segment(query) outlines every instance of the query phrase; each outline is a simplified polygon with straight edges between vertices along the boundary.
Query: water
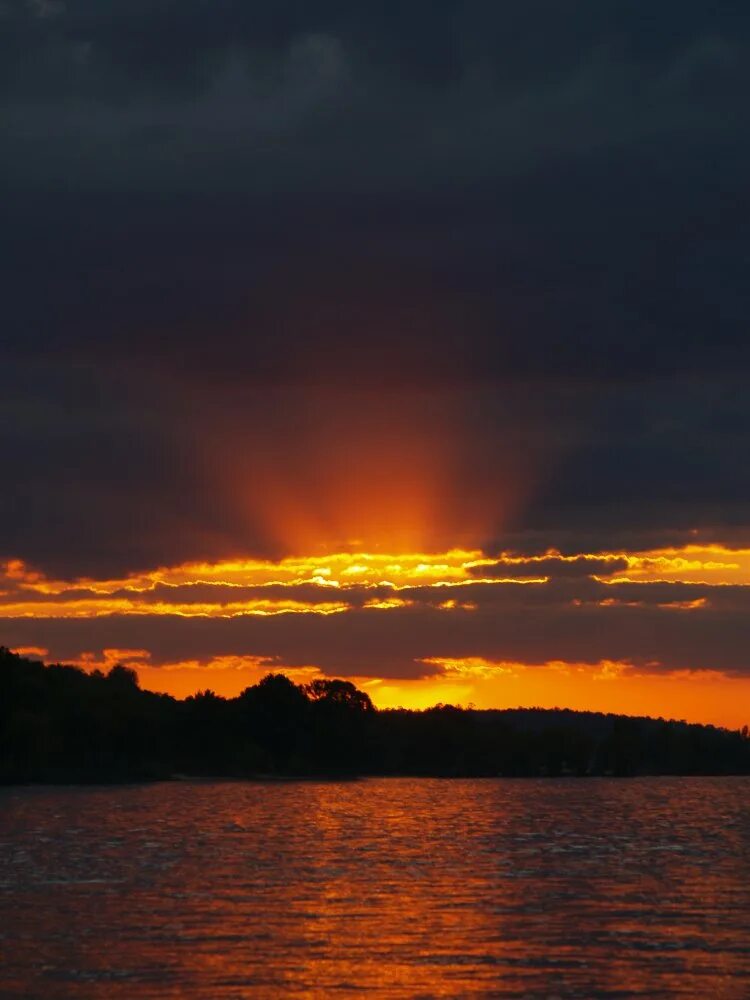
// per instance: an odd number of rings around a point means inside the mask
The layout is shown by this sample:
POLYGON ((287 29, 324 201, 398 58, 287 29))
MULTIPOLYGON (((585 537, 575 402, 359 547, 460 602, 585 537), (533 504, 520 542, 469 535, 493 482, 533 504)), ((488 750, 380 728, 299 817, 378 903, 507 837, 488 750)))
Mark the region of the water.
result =
POLYGON ((118 788, 0 789, 0 996, 4 998, 191 998, 387 996, 647 997, 750 998, 750 778, 612 780, 369 780, 347 783, 178 783, 118 788))

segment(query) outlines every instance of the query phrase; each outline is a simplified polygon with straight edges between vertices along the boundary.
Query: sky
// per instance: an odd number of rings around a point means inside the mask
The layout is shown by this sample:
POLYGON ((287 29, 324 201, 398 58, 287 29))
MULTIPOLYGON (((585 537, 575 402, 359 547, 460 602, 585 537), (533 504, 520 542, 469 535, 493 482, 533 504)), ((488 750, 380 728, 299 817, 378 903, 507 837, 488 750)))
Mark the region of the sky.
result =
POLYGON ((750 347, 748 309, 750 19, 743 3, 521 0, 304 0, 0 0, 0 76, 2 305, 0 423, 0 643, 51 661, 135 666, 144 686, 182 696, 206 687, 231 696, 273 669, 302 681, 321 674, 354 679, 381 707, 455 702, 486 707, 556 705, 742 725, 750 720, 750 347))

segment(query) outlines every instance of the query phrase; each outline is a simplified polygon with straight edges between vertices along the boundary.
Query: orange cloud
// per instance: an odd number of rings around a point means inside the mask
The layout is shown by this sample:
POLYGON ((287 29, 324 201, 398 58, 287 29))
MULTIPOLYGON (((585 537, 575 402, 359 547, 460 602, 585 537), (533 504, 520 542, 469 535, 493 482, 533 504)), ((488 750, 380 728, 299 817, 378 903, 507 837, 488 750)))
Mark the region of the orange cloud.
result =
POLYGON ((122 661, 136 668, 146 686, 182 695, 209 685, 224 694, 236 693, 271 668, 358 676, 378 705, 426 705, 440 700, 483 705, 538 704, 685 716, 692 719, 744 724, 746 625, 750 611, 750 550, 694 545, 683 548, 633 552, 488 556, 479 549, 393 552, 361 549, 269 559, 240 559, 164 566, 119 579, 52 580, 14 559, 0 573, 0 641, 35 655, 77 661, 91 669, 122 661))

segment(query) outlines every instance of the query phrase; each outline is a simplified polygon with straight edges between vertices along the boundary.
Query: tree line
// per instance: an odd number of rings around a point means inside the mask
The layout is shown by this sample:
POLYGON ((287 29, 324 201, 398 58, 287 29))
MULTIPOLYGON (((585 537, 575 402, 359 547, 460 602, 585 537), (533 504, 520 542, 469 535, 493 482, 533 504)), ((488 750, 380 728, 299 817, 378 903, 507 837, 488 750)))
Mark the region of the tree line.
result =
POLYGON ((208 690, 182 700, 140 689, 135 671, 118 665, 106 673, 57 664, 46 666, 0 647, 0 783, 116 782, 165 779, 182 776, 263 777, 352 777, 362 775, 464 776, 554 776, 674 774, 750 774, 750 736, 746 725, 740 732, 677 721, 555 709, 476 710, 441 704, 423 711, 375 709, 368 695, 345 680, 319 679, 300 686, 281 674, 271 673, 235 698, 223 698, 208 690))

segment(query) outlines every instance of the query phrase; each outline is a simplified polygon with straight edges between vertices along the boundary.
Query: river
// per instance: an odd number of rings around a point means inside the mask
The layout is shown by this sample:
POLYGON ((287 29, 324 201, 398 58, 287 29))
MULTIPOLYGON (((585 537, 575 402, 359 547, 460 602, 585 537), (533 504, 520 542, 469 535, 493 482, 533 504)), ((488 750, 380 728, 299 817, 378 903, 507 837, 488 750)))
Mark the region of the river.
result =
POLYGON ((370 779, 350 782, 180 782, 124 787, 0 788, 0 995, 3 999, 200 998, 368 996, 649 997, 750 998, 750 778, 650 778, 507 780, 370 779))

